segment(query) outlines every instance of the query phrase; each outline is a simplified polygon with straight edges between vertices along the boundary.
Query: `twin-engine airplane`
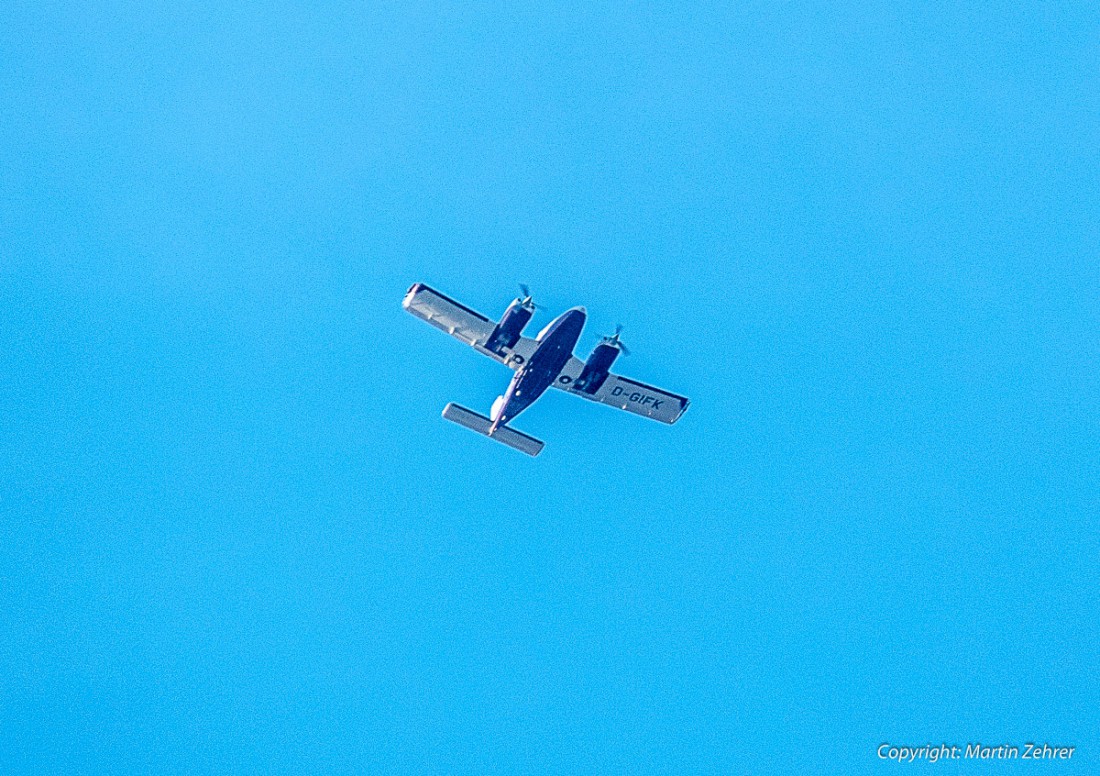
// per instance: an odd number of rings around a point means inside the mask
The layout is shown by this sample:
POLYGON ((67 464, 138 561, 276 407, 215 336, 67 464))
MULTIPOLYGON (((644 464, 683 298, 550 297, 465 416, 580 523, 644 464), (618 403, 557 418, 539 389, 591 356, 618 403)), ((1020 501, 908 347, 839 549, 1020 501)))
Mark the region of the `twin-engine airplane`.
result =
POLYGON ((443 409, 443 417, 534 457, 542 450, 545 443, 506 425, 551 387, 670 424, 679 419, 689 405, 687 398, 611 373, 609 368, 621 352, 628 352, 619 340, 619 330, 599 343, 585 362, 572 355, 587 317, 584 307, 574 307, 554 319, 533 339, 521 335, 536 308, 526 287, 521 286, 523 297, 514 299, 497 323, 419 282, 408 290, 402 306, 411 313, 514 370, 514 375, 505 393, 494 401, 488 418, 451 402, 443 409))

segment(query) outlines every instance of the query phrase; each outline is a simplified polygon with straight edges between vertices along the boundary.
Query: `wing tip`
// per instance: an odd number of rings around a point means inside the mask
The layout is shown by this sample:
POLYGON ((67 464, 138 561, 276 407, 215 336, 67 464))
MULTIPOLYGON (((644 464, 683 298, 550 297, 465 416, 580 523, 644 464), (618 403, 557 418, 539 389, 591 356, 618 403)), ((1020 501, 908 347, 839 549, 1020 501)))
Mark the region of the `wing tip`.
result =
POLYGON ((416 296, 425 286, 422 282, 416 282, 411 285, 407 291, 402 301, 402 307, 407 310, 408 310, 413 300, 416 296))
POLYGON ((684 414, 687 410, 690 404, 690 400, 685 397, 678 397, 680 401, 680 410, 669 422, 670 425, 678 421, 684 414))

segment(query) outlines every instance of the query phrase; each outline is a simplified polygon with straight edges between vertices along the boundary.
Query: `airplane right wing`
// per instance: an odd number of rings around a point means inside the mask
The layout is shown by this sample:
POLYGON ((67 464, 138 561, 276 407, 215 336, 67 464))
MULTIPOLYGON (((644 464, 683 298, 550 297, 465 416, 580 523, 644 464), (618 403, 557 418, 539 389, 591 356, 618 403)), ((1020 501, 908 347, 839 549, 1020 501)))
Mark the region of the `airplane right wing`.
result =
MULTIPOLYGON (((403 306, 407 311, 465 343, 474 347, 483 346, 488 340, 496 325, 483 315, 440 293, 422 283, 417 283, 410 288, 403 301, 403 306)), ((491 356, 501 361, 500 357, 486 351, 491 356)))
POLYGON ((534 339, 521 336, 510 348, 502 347, 494 351, 485 347, 498 324, 474 310, 422 283, 415 283, 407 292, 402 304, 407 311, 483 354, 516 370, 531 356, 537 345, 534 339))

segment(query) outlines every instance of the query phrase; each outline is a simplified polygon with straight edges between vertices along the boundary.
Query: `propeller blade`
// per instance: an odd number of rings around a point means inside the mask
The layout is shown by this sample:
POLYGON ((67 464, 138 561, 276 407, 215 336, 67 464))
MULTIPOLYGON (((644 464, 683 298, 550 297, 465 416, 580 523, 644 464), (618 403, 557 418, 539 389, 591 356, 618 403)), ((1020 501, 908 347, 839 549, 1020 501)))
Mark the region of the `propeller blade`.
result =
POLYGON ((519 287, 522 293, 521 303, 526 306, 532 309, 542 309, 540 305, 536 305, 532 300, 530 289, 526 284, 520 283, 519 287))
POLYGON ((617 324, 614 332, 612 335, 603 337, 602 341, 615 347, 621 351, 625 355, 630 355, 630 350, 621 342, 620 337, 623 327, 621 324, 617 324))

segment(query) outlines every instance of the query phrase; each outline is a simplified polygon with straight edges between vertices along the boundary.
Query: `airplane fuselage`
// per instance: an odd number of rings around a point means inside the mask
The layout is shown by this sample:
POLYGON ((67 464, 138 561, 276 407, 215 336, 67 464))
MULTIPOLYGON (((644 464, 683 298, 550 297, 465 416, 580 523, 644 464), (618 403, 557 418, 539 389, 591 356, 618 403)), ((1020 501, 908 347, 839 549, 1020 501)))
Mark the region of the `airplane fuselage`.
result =
POLYGON ((537 337, 538 345, 527 361, 516 373, 510 383, 501 403, 492 417, 491 433, 512 419, 529 406, 547 390, 562 371, 572 355, 586 320, 586 312, 583 307, 575 307, 565 312, 549 324, 537 337))

